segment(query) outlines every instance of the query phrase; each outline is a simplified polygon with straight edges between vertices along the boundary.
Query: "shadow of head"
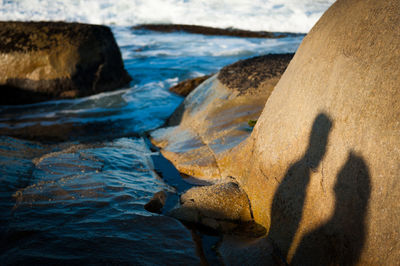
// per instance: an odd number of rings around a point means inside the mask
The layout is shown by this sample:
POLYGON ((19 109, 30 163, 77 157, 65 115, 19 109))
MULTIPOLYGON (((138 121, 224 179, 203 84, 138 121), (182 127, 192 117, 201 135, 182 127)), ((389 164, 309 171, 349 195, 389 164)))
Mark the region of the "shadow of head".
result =
POLYGON ((309 140, 309 144, 306 152, 304 157, 305 157, 309 166, 313 169, 317 168, 325 153, 328 141, 328 137, 332 127, 333 123, 327 114, 321 113, 315 119, 312 128, 309 140))
MULTIPOLYGON (((343 224, 347 225, 347 231, 353 235, 355 230, 360 228, 360 224, 364 224, 364 215, 365 217, 371 190, 370 177, 368 168, 362 157, 357 155, 353 152, 350 152, 347 161, 339 173, 335 184, 334 189, 336 203, 334 218, 342 220, 343 224), (349 220, 349 217, 354 218, 349 220), (355 225, 350 224, 352 223, 356 223, 355 225)), ((346 228, 342 228, 343 231, 346 228)))

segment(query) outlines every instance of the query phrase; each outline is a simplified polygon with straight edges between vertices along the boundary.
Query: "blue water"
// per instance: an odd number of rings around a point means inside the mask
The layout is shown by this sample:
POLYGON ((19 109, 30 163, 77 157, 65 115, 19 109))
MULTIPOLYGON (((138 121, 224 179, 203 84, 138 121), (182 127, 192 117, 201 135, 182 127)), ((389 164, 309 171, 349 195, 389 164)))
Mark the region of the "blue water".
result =
POLYGON ((172 199, 189 186, 182 183, 176 170, 161 163, 160 154, 149 145, 146 133, 162 125, 183 99, 169 92, 168 88, 180 81, 188 78, 217 72, 221 67, 241 59, 268 53, 286 53, 295 51, 304 36, 300 36, 278 39, 257 39, 213 36, 179 33, 156 33, 148 31, 133 31, 129 27, 113 26, 113 31, 121 50, 125 65, 133 80, 126 88, 79 99, 54 101, 22 106, 0 106, 0 243, 0 265, 24 263, 43 264, 47 263, 56 264, 173 264, 184 265, 199 264, 199 258, 190 231, 174 218, 147 212, 143 207, 156 191, 165 190, 172 199))

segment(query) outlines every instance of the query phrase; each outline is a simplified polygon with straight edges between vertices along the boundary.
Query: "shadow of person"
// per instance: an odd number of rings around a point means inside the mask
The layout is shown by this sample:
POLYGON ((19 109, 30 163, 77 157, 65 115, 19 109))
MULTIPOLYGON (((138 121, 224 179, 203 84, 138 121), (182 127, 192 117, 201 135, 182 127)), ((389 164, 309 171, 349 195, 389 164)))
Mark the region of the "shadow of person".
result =
POLYGON ((310 135, 308 147, 304 155, 301 159, 290 166, 275 193, 271 209, 271 223, 268 238, 274 243, 283 259, 286 260, 288 255, 289 249, 301 220, 306 191, 310 178, 311 171, 315 171, 318 167, 325 154, 329 135, 332 125, 331 119, 325 114, 321 113, 315 118, 310 135))
POLYGON ((364 244, 366 229, 365 219, 367 212, 368 205, 371 189, 369 171, 362 157, 350 152, 347 160, 337 177, 336 183, 334 188, 335 196, 335 208, 332 216, 329 221, 306 235, 302 238, 293 258, 291 264, 296 265, 355 265, 358 261, 364 244))

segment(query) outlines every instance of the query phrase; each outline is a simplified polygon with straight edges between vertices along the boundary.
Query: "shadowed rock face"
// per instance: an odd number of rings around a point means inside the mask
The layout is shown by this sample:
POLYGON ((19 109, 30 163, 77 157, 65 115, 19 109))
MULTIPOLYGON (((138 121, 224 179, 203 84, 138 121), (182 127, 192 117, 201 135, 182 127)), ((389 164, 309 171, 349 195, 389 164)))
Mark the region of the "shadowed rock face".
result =
POLYGON ((109 28, 104 26, 74 23, 52 22, 0 22, 0 75, 0 90, 4 96, 0 99, 0 104, 21 104, 53 99, 82 97, 104 91, 117 89, 128 83, 131 79, 125 70, 119 49, 109 28))

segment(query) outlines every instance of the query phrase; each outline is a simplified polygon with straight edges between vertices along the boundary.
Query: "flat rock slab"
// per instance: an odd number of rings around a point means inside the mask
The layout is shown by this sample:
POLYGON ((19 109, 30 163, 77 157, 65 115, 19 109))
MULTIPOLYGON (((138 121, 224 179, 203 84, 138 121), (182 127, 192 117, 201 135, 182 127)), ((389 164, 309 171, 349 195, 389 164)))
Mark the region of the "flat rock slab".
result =
POLYGON ((80 97, 120 88, 131 80, 124 67, 120 52, 110 29, 106 26, 58 22, 0 22, 0 76, 0 90, 3 94, 0 104, 22 104, 54 99, 71 98, 80 97))

